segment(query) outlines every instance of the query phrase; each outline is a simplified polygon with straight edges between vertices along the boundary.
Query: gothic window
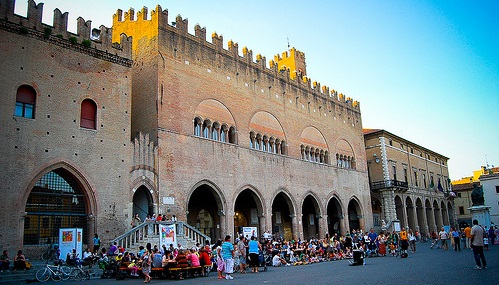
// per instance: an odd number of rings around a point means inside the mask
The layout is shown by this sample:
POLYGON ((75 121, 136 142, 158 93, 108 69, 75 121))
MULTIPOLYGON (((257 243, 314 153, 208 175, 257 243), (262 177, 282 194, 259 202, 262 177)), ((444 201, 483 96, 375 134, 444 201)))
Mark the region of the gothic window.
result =
POLYGON ((36 92, 32 86, 26 85, 22 85, 17 89, 16 100, 15 111, 14 115, 18 117, 23 117, 27 118, 34 119, 35 111, 36 96, 36 92))
POLYGON ((81 106, 81 108, 80 127, 90 129, 96 129, 97 110, 97 106, 95 102, 90 99, 86 99, 82 101, 81 106))
POLYGON ((210 138, 210 132, 211 122, 209 120, 205 120, 203 123, 202 127, 203 137, 206 138, 210 138))
POLYGON ((252 132, 250 132, 250 149, 254 149, 255 147, 255 134, 252 132))
POLYGON ((218 122, 214 122, 213 125, 212 129, 212 133, 211 138, 214 140, 218 141, 219 139, 219 132, 220 126, 218 122))
POLYGON ((201 135, 201 119, 199 118, 195 118, 194 123, 194 136, 200 137, 201 135))
POLYGON ((236 144, 236 131, 235 127, 231 126, 229 129, 228 137, 229 139, 229 143, 236 144))
POLYGON ((227 125, 222 125, 221 129, 220 130, 220 141, 222 142, 226 142, 227 140, 227 125))

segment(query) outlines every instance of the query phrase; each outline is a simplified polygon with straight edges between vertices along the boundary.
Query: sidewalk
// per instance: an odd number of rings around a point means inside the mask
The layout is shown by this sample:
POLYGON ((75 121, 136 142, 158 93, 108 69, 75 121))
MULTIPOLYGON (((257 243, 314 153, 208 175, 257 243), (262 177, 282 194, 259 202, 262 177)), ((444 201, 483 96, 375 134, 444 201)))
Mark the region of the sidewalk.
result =
MULTIPOLYGON (((26 283, 37 282, 35 275, 37 271, 45 266, 46 262, 42 260, 29 260, 32 264, 31 269, 27 270, 10 271, 12 270, 0 272, 0 283, 10 283, 15 282, 19 284, 22 283, 26 283)), ((91 278, 100 278, 102 271, 97 264, 90 269, 91 278)))

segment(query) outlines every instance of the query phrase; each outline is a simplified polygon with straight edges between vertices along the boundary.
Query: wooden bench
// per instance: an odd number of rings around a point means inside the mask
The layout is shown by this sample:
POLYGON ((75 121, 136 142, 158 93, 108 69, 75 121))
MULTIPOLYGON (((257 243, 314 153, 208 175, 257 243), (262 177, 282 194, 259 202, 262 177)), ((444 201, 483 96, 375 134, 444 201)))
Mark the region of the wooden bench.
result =
POLYGON ((160 267, 152 267, 151 270, 151 275, 152 277, 156 277, 162 279, 163 277, 164 268, 160 267))
POLYGON ((202 266, 195 266, 191 267, 184 267, 180 268, 176 267, 172 268, 168 268, 169 274, 173 276, 175 280, 176 279, 182 279, 185 277, 191 277, 202 276, 203 274, 202 266))

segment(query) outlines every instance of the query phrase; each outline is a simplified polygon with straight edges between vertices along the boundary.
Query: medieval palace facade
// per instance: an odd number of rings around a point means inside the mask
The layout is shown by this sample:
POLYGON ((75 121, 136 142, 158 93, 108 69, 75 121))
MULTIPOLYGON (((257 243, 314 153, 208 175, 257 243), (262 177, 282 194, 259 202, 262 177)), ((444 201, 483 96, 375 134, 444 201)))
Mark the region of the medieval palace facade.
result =
POLYGON ((42 24, 42 5, 29 0, 27 18, 14 14, 14 0, 1 0, 0 5, 1 96, 0 119, 3 142, 0 151, 3 166, 0 175, 4 182, 1 193, 5 202, 0 223, 0 244, 16 247, 44 245, 56 237, 59 227, 80 227, 84 229, 84 243, 88 242, 96 231, 107 241, 127 231, 133 215, 138 214, 142 219, 153 213, 175 216, 213 239, 238 232, 244 226, 256 227, 260 233, 269 231, 289 239, 322 237, 327 233, 346 233, 352 229, 372 227, 373 220, 360 108, 359 103, 308 78, 306 74, 305 54, 293 48, 269 61, 245 47, 240 51, 237 43, 229 41, 225 50, 223 37, 214 33, 207 42, 206 29, 196 25, 194 35, 188 33, 188 21, 177 16, 174 26, 169 24, 168 11, 158 6, 151 12, 144 8, 138 12, 120 10, 114 15, 112 28, 91 29, 90 23, 79 17, 77 34, 67 31, 67 14, 55 9, 53 26, 42 24))

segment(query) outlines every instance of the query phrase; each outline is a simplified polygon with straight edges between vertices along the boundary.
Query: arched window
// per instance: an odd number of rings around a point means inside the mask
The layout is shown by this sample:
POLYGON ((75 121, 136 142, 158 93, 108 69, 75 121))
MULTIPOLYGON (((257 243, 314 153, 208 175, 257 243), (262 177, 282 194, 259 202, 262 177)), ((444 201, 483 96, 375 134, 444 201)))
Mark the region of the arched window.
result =
POLYGON ((286 145, 285 141, 281 141, 280 148, 280 154, 285 155, 286 155, 286 145))
POLYGON ((90 129, 96 129, 97 107, 96 103, 92 100, 90 99, 86 99, 82 101, 81 106, 81 108, 80 127, 90 129))
POLYGON ((281 145, 281 141, 278 139, 276 139, 275 142, 274 148, 274 152, 272 153, 279 154, 280 149, 281 145))
POLYGON ((220 130, 220 141, 222 142, 226 142, 227 140, 227 125, 222 125, 221 129, 220 130))
POLYGON ((194 135, 200 137, 201 135, 201 119, 199 118, 195 118, 194 123, 194 135))
POLYGON ((212 130, 212 134, 211 138, 214 140, 218 141, 219 137, 219 132, 220 126, 218 122, 214 122, 213 125, 212 130))
POLYGON ((205 120, 203 123, 202 127, 203 137, 206 138, 210 138, 210 130, 211 122, 209 120, 205 120))
POLYGON ((84 228, 82 240, 86 240, 88 233, 87 225, 86 200, 83 190, 77 180, 69 174, 66 170, 59 168, 42 176, 35 184, 32 188, 26 203, 25 210, 26 214, 24 226, 24 245, 32 245, 56 243, 59 237, 59 228, 84 228))
POLYGON ((260 150, 261 144, 261 134, 257 134, 256 137, 255 143, 254 146, 255 144, 255 149, 258 150, 260 150))
POLYGON ((229 129, 228 137, 229 139, 229 143, 235 144, 236 142, 236 132, 235 127, 231 126, 229 129))
POLYGON ((35 112, 36 98, 36 92, 32 86, 26 85, 21 85, 17 90, 15 111, 14 115, 18 117, 22 117, 34 119, 35 112))

